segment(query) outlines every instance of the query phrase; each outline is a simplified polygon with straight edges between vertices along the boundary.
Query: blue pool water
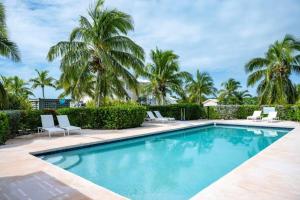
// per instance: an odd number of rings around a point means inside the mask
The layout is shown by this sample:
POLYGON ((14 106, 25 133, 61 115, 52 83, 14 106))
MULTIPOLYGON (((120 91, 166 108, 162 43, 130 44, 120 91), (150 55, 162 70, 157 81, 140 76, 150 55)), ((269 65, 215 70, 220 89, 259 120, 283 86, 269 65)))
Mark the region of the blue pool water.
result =
POLYGON ((51 163, 122 195, 132 199, 188 199, 239 165, 259 152, 291 130, 285 129, 259 128, 235 126, 209 125, 211 126, 200 127, 171 132, 154 136, 145 137, 118 142, 93 146, 42 155, 38 156, 51 163))

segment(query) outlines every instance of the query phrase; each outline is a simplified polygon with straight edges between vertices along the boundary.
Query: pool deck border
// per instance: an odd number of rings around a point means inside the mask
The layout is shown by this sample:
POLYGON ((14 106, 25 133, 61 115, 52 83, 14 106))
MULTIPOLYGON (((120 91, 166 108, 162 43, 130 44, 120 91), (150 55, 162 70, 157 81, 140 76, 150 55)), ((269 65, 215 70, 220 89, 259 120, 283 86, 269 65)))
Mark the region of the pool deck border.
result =
POLYGON ((300 199, 300 159, 294 156, 300 153, 300 127, 299 123, 291 122, 270 123, 254 122, 242 120, 231 120, 227 121, 221 120, 215 120, 207 121, 200 120, 196 121, 154 125, 154 128, 143 127, 134 129, 118 130, 111 131, 105 130, 85 130, 86 136, 67 136, 69 137, 51 139, 45 138, 41 139, 37 138, 21 140, 24 144, 17 139, 9 141, 7 146, 0 147, 0 155, 2 159, 0 162, 0 178, 8 176, 15 176, 29 174, 37 170, 29 166, 30 163, 41 166, 40 170, 51 175, 56 179, 85 195, 91 199, 96 199, 100 194, 102 198, 109 199, 127 199, 116 193, 95 184, 85 179, 44 161, 34 156, 34 155, 58 151, 62 151, 89 146, 115 142, 165 133, 184 129, 210 125, 214 123, 228 125, 271 128, 294 128, 290 132, 256 155, 242 164, 195 195, 191 199, 232 199, 234 195, 238 194, 242 195, 240 199, 267 199, 271 197, 274 199, 300 199), (276 171, 276 160, 279 167, 289 169, 287 176, 281 184, 277 182, 283 176, 282 171, 276 171), (250 173, 252 176, 255 169, 259 171, 259 181, 254 180, 246 175, 250 173), (267 180, 271 177, 271 184, 266 184, 260 189, 262 183, 261 178, 267 180), (12 169, 8 168, 17 162, 21 162, 24 166, 14 166, 12 169), (272 192, 269 188, 274 184, 278 190, 272 192), (59 139, 64 140, 67 144, 62 143, 59 139), (286 190, 292 186, 293 191, 286 190), (16 160, 11 159, 12 155, 16 157, 16 160), (272 165, 266 162, 271 159, 272 165), (264 167, 263 163, 267 163, 268 167, 264 167), (272 169, 271 174, 265 170, 269 170, 272 169), (47 141, 51 143, 43 146, 47 141), (68 138, 73 141, 68 143, 68 138), (28 140, 32 141, 27 145, 28 140), (282 160, 287 161, 282 164, 282 160), (256 181, 257 187, 254 186, 256 181), (17 169, 14 173, 13 169, 17 169), (290 177, 294 172, 294 176, 290 177), (37 144, 34 143, 38 140, 37 144))

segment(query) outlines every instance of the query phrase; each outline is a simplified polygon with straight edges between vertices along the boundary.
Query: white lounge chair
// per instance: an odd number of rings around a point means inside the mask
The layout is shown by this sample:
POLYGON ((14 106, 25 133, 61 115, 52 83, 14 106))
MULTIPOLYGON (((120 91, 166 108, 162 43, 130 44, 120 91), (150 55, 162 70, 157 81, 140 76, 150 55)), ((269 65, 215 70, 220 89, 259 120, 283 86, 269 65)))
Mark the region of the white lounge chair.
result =
POLYGON ((263 121, 273 122, 279 120, 279 118, 277 116, 277 112, 276 111, 272 111, 270 112, 269 112, 267 117, 262 118, 263 121))
POLYGON ((65 130, 61 128, 55 127, 53 117, 52 115, 41 115, 42 126, 39 130, 48 132, 49 134, 49 136, 50 138, 52 133, 63 132, 65 137, 65 130))
POLYGON ((66 130, 68 134, 69 135, 71 131, 78 131, 81 135, 82 133, 82 131, 80 127, 72 126, 71 126, 67 115, 57 115, 58 123, 59 123, 59 127, 66 130))
POLYGON ((163 122, 168 122, 169 120, 165 118, 159 118, 155 117, 153 113, 151 111, 147 111, 147 114, 150 120, 150 121, 163 122))
POLYGON ((262 111, 254 111, 253 115, 252 116, 248 116, 247 119, 248 120, 257 120, 261 119, 261 115, 262 111))
POLYGON ((161 119, 164 118, 170 121, 174 121, 176 119, 174 118, 163 117, 159 111, 154 111, 154 112, 157 117, 157 118, 161 119))

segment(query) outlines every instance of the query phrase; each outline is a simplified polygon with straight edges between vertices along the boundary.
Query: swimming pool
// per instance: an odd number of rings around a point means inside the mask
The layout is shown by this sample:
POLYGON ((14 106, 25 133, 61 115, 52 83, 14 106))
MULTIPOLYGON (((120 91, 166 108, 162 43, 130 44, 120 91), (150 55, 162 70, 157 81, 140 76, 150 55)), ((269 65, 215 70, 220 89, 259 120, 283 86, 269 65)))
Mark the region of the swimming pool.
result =
POLYGON ((291 129, 234 126, 220 125, 211 125, 175 131, 106 144, 101 144, 80 148, 49 153, 38 155, 42 159, 51 163, 122 195, 131 199, 188 199, 230 171, 262 150, 290 131, 291 129))

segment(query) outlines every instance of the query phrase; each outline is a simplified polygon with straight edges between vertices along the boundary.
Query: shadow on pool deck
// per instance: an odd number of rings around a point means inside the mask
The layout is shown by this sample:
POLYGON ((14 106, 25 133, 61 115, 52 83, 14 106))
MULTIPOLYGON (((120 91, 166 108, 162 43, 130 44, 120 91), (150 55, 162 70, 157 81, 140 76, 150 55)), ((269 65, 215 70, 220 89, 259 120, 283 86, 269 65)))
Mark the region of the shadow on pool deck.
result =
POLYGON ((76 200, 86 200, 91 199, 76 190, 70 187, 59 181, 55 178, 51 176, 46 173, 40 171, 40 172, 33 173, 22 176, 0 177, 0 200, 22 200, 26 199, 35 200, 50 200, 54 199, 65 200, 69 199, 76 200))

